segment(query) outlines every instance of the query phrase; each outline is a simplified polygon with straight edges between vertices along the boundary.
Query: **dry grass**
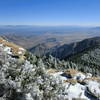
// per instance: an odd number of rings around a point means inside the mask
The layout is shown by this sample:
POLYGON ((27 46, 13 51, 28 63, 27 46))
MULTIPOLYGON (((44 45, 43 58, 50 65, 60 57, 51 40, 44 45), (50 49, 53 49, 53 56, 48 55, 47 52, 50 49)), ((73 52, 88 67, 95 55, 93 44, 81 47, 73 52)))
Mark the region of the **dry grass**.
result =
POLYGON ((63 81, 69 83, 73 84, 77 83, 77 80, 73 79, 68 79, 66 80, 63 81))
POLYGON ((86 100, 88 99, 76 98, 72 98, 72 100, 86 100))
POLYGON ((87 80, 98 81, 100 82, 100 77, 90 77, 92 78, 88 78, 84 79, 87 80))
POLYGON ((53 73, 60 72, 58 70, 54 69, 48 69, 47 72, 49 73, 53 73))
POLYGON ((74 75, 78 73, 80 71, 78 71, 74 69, 68 69, 65 71, 63 72, 66 73, 68 75, 74 75))

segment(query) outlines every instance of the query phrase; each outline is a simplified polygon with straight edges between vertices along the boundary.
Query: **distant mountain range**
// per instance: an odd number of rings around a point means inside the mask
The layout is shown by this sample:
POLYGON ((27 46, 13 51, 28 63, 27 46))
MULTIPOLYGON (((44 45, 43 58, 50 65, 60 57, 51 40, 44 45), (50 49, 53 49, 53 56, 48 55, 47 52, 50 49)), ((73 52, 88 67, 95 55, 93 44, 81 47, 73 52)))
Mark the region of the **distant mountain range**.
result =
POLYGON ((9 34, 10 33, 22 35, 24 34, 25 35, 44 34, 51 33, 52 34, 56 33, 57 34, 77 34, 75 33, 80 34, 85 34, 96 35, 94 36, 99 35, 100 31, 100 30, 98 30, 100 27, 99 26, 97 27, 89 27, 75 26, 36 26, 32 25, 34 26, 30 25, 0 25, 0 34, 9 34))

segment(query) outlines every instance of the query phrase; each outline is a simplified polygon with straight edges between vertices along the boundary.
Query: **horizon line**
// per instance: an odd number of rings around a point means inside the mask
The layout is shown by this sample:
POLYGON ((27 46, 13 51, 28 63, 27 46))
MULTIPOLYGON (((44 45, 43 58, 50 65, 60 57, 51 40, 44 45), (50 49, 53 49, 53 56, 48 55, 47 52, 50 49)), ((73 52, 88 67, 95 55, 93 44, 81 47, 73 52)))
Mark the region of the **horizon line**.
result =
POLYGON ((100 27, 100 25, 40 25, 27 24, 3 24, 5 25, 1 24, 0 25, 1 26, 34 26, 47 27, 64 27, 65 26, 65 27, 69 26, 72 27, 100 27))

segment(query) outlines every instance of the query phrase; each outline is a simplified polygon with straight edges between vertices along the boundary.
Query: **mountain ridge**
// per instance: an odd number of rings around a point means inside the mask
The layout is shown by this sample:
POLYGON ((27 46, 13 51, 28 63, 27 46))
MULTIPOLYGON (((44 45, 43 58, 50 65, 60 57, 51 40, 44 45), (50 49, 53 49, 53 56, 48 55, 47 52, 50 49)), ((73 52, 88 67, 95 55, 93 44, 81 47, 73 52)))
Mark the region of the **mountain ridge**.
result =
POLYGON ((51 54, 56 57, 60 59, 62 59, 66 58, 66 57, 76 53, 81 52, 86 49, 97 45, 100 45, 100 37, 95 37, 93 38, 85 39, 79 42, 75 42, 70 44, 65 44, 59 47, 52 53, 51 54), (55 54, 56 54, 56 55, 55 56, 55 54))
MULTIPOLYGON (((0 59, 0 99, 3 100, 52 100, 67 100, 65 99, 71 100, 69 99, 74 100, 72 99, 78 100, 82 99, 83 100, 95 100, 99 99, 100 93, 100 76, 99 74, 100 72, 95 74, 93 73, 98 71, 96 70, 90 70, 91 67, 87 66, 81 66, 71 60, 67 61, 62 61, 52 56, 51 55, 47 57, 45 56, 41 58, 33 55, 30 52, 26 51, 24 55, 27 58, 22 60, 19 58, 17 58, 8 53, 8 51, 5 52, 5 45, 1 45, 2 50, 0 52, 0 58, 2 54, 2 59, 0 59), (81 72, 80 68, 84 68, 84 71, 81 72), (89 69, 89 73, 88 71, 87 69, 89 69)), ((9 42, 3 39, 3 41, 7 42, 7 43, 9 42)), ((11 48, 11 44, 10 46, 6 45, 11 48)), ((100 57, 96 56, 98 58, 100 58, 100 57)), ((97 56, 99 54, 98 52, 97 56)), ((96 69, 95 66, 94 69, 96 69)))

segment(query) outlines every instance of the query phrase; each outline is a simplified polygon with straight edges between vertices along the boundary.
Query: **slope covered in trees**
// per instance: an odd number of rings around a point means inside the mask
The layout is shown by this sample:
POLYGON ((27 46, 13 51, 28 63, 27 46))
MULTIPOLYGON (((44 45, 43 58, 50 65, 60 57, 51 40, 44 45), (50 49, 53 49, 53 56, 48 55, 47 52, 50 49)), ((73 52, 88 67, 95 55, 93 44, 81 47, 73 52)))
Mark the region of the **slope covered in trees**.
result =
MULTIPOLYGON (((19 57, 12 56, 13 53, 13 55, 15 54, 11 51, 10 55, 7 50, 6 52, 5 49, 5 45, 0 45, 0 100, 96 100, 100 99, 100 77, 96 74, 92 75, 92 71, 90 74, 86 69, 85 72, 78 71, 82 68, 81 64, 75 64, 73 60, 71 59, 67 60, 69 61, 60 60, 51 56, 45 56, 41 58, 39 57, 37 57, 32 54, 28 52, 25 52, 24 56, 24 60, 19 57)), ((91 50, 87 51, 90 52, 90 51, 91 50)), ((94 53, 89 53, 92 54, 94 53)), ((98 57, 97 60, 99 57, 98 55, 98 57)))
POLYGON ((4 53, 6 59, 2 59, 0 62, 0 99, 5 100, 95 100, 99 99, 100 93, 100 88, 99 90, 100 83, 99 85, 100 78, 98 77, 92 77, 92 74, 88 73, 83 73, 77 70, 77 66, 74 63, 70 62, 60 61, 51 56, 47 58, 45 56, 43 59, 32 55, 33 54, 27 53, 25 54, 26 60, 21 60, 18 58, 14 58, 2 51, 2 55, 4 58, 4 53), (77 89, 79 90, 77 93, 77 89), (94 92, 95 90, 96 92, 96 93, 94 92), (92 90, 91 88, 92 86, 92 90))
POLYGON ((51 56, 52 54, 55 58, 56 57, 60 59, 64 59, 71 55, 73 55, 83 51, 89 48, 94 48, 92 47, 100 45, 100 37, 93 37, 95 38, 90 38, 83 40, 79 42, 75 42, 70 44, 65 44, 59 47, 52 51, 51 52, 51 56))
POLYGON ((98 45, 99 46, 94 46, 83 51, 79 53, 74 54, 76 55, 72 55, 69 57, 65 58, 66 60, 71 61, 74 63, 75 63, 79 66, 81 66, 80 70, 84 72, 89 72, 93 74, 94 75, 100 75, 99 72, 100 74, 100 46, 98 45))

